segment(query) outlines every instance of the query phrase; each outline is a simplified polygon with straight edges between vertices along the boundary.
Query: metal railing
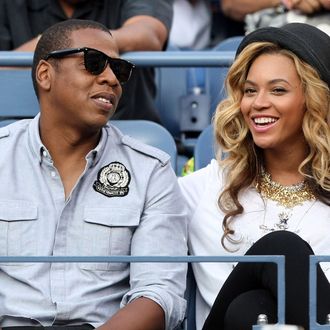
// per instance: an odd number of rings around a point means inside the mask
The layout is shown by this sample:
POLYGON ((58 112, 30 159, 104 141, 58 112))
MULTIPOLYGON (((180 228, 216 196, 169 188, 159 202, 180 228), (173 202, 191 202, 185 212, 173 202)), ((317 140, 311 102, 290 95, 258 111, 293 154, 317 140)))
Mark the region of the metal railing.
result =
MULTIPOLYGON (((256 256, 125 256, 119 255, 117 256, 0 256, 0 263, 41 263, 76 263, 83 262, 92 263, 113 262, 142 263, 140 262, 149 263, 182 263, 221 262, 219 263, 238 262, 245 262, 254 263, 258 262, 275 263, 277 266, 277 284, 278 306, 278 324, 285 324, 285 256, 280 256, 270 255, 264 256, 260 255, 256 256)), ((195 315, 188 315, 188 317, 195 317, 195 315)), ((256 325, 253 329, 260 329, 256 325)))
POLYGON ((310 259, 310 264, 309 269, 310 267, 309 284, 309 310, 310 326, 310 330, 326 329, 330 329, 330 324, 328 325, 320 325, 317 321, 316 314, 317 316, 316 310, 317 312, 317 264, 321 262, 330 262, 330 255, 324 256, 326 255, 320 256, 321 255, 316 256, 311 254, 310 259))
MULTIPOLYGON (((155 67, 192 67, 196 66, 201 67, 201 66, 218 67, 227 67, 232 64, 236 52, 228 51, 171 51, 161 52, 151 51, 149 52, 128 52, 122 55, 123 58, 133 62, 136 65, 140 67, 146 67, 150 66, 155 67)), ((32 65, 33 53, 29 52, 0 51, 0 66, 19 66, 24 67, 32 65)))

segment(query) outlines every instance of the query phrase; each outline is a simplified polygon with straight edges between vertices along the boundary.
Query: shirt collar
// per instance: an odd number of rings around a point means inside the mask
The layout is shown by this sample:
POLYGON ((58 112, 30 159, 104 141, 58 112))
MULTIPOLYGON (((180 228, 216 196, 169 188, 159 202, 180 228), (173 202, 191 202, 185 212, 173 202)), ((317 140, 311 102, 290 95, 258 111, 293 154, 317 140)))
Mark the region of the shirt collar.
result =
MULTIPOLYGON (((43 144, 40 137, 39 125, 40 117, 40 112, 31 121, 29 125, 29 144, 31 151, 41 164, 41 162, 45 157, 49 161, 51 161, 51 156, 46 148, 43 144)), ((99 142, 95 148, 89 152, 86 156, 86 161, 93 166, 97 164, 100 159, 102 155, 108 140, 108 124, 102 128, 101 137, 99 142)))
POLYGON ((108 128, 107 130, 108 125, 105 125, 107 126, 102 128, 101 137, 97 146, 86 155, 86 160, 88 164, 90 161, 91 166, 95 166, 98 162, 100 159, 102 155, 108 140, 108 128))
POLYGON ((41 164, 41 162, 43 157, 44 157, 43 152, 46 150, 49 156, 49 154, 46 148, 42 143, 41 140, 39 132, 39 127, 40 113, 38 113, 31 121, 29 125, 28 132, 28 140, 31 151, 41 164))

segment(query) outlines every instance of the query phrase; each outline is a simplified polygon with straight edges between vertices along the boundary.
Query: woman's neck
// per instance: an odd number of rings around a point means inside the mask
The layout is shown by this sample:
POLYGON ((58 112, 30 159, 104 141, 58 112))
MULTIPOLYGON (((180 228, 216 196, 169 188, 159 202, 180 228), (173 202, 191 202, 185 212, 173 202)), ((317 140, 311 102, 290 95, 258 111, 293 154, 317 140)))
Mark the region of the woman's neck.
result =
POLYGON ((271 175, 273 181, 277 182, 283 185, 292 185, 300 182, 304 180, 303 175, 298 171, 299 167, 303 161, 307 156, 308 151, 307 148, 297 148, 288 152, 283 151, 275 152, 267 149, 264 153, 264 167, 266 171, 271 175))

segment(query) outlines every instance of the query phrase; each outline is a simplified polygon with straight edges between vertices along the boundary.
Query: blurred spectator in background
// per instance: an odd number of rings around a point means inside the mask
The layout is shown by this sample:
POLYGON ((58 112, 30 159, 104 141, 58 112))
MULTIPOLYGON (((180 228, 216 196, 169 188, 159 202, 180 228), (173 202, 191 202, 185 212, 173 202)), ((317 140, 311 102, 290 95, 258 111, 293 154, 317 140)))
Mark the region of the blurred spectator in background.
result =
POLYGON ((211 34, 212 46, 216 46, 220 42, 225 39, 236 36, 240 36, 244 35, 244 22, 239 21, 235 20, 229 16, 226 15, 223 11, 221 4, 223 0, 209 0, 211 4, 212 16, 212 27, 211 34))
MULTIPOLYGON (((173 14, 172 10, 173 0, 52 0, 0 0, 0 50, 34 51, 37 41, 45 29, 56 23, 70 18, 89 19, 102 23, 111 30, 118 47, 120 53, 131 51, 162 51, 166 45, 173 14)), ((156 88, 153 68, 136 68, 130 80, 123 89, 123 95, 116 113, 113 119, 145 119, 160 122, 160 118, 155 105, 156 88)))
POLYGON ((230 18, 241 22, 245 22, 245 30, 247 34, 258 28, 270 26, 276 27, 280 27, 288 23, 297 22, 310 24, 317 27, 329 35, 330 35, 330 0, 261 0, 257 1, 251 0, 221 0, 221 5, 223 13, 230 18))
POLYGON ((211 40, 211 27, 212 17, 210 4, 208 0, 175 0, 173 7, 174 11, 172 28, 171 28, 169 40, 171 45, 176 46, 181 49, 195 49, 197 50, 209 47, 211 40))
POLYGON ((212 48, 224 39, 230 37, 244 34, 244 23, 236 21, 222 14, 221 5, 221 0, 174 0, 174 11, 172 28, 171 29, 169 41, 170 45, 182 49, 192 49, 199 50, 212 48))

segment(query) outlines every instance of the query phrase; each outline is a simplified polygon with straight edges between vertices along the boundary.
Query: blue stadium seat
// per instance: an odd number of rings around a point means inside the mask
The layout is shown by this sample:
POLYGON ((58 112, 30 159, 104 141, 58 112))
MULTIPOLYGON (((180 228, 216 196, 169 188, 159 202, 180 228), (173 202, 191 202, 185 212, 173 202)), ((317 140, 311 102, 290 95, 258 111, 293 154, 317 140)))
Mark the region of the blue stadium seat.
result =
POLYGON ((39 105, 33 87, 30 69, 0 69, 0 95, 1 93, 0 102, 0 120, 32 118, 39 112, 39 105))
POLYGON ((176 173, 177 163, 177 150, 175 141, 173 137, 168 130, 159 124, 151 121, 143 120, 112 120, 111 123, 121 130, 124 134, 128 135, 142 142, 158 148, 168 153, 171 157, 171 164, 176 173))
POLYGON ((199 136, 196 143, 194 151, 194 169, 197 170, 204 167, 208 165, 211 160, 211 159, 215 158, 215 143, 213 135, 213 127, 214 126, 210 125, 209 126, 205 128, 199 136))
MULTIPOLYGON (((188 154, 192 152, 196 141, 196 137, 210 122, 209 110, 210 106, 210 98, 207 89, 207 80, 205 76, 205 67, 156 67, 156 74, 157 94, 156 103, 161 117, 162 123, 171 133, 175 138, 180 146, 184 154, 188 154)), ((174 54, 177 52, 182 54, 192 52, 189 50, 182 50, 174 45, 169 45, 166 51, 174 54)))
MULTIPOLYGON (((158 110, 163 124, 176 139, 179 140, 180 134, 180 117, 179 100, 181 96, 187 94, 186 75, 187 68, 169 67, 155 67, 155 77, 157 89, 156 106, 158 110)), ((180 51, 178 48, 171 46, 166 51, 180 51)))
MULTIPOLYGON (((197 67, 156 67, 156 73, 157 95, 156 103, 161 117, 162 123, 170 132, 181 146, 184 153, 188 154, 194 149, 197 136, 211 121, 215 109, 220 100, 225 96, 223 86, 228 67, 220 67, 209 66, 206 59, 205 64, 197 67)), ((228 51, 234 54, 243 36, 238 36, 222 40, 215 48, 205 51, 218 52, 228 51)), ((182 50, 176 47, 170 46, 167 50, 171 55, 177 53, 183 54, 189 52, 199 53, 199 56, 203 57, 203 51, 199 52, 186 50, 182 50)))
MULTIPOLYGON (((228 67, 220 67, 216 68, 212 67, 213 68, 207 68, 207 74, 209 86, 209 91, 211 98, 211 117, 214 112, 218 103, 225 97, 225 93, 224 84, 226 76, 228 71, 228 67)), ((222 41, 216 46, 213 49, 213 51, 230 51, 235 52, 239 44, 243 38, 243 36, 234 36, 236 37, 231 37, 222 41)))

